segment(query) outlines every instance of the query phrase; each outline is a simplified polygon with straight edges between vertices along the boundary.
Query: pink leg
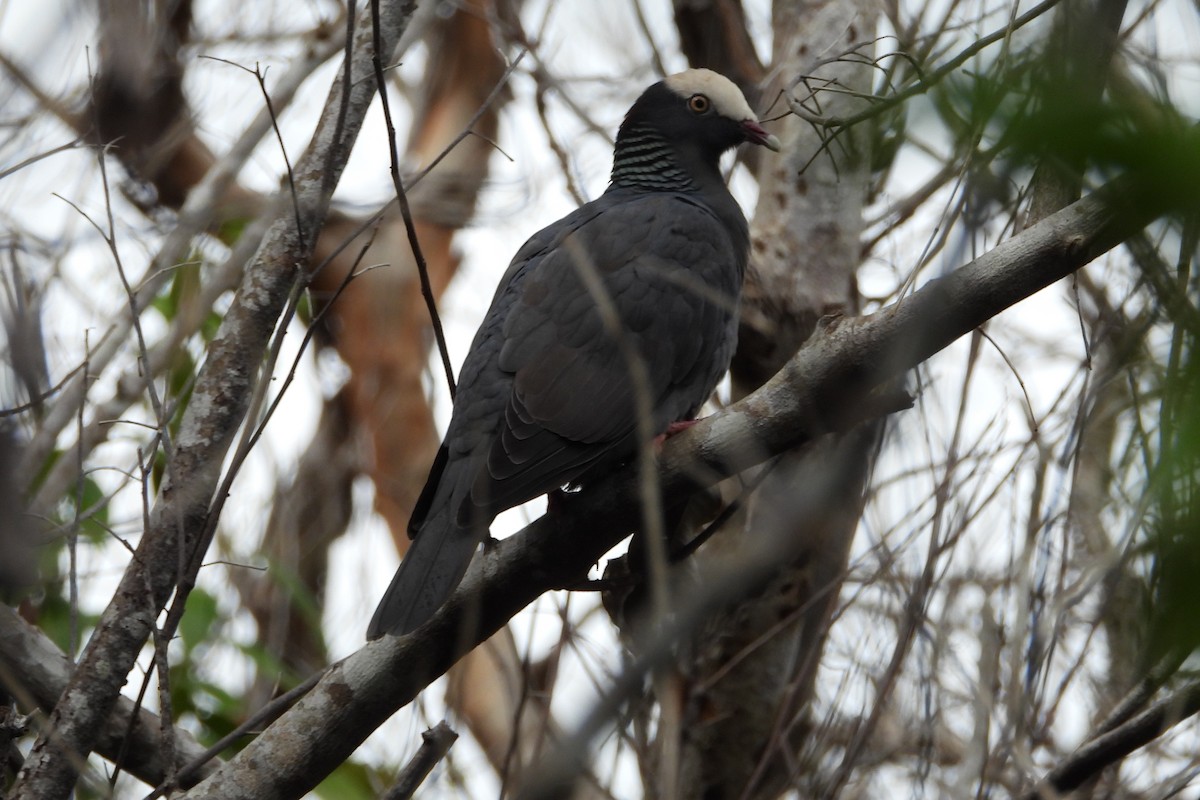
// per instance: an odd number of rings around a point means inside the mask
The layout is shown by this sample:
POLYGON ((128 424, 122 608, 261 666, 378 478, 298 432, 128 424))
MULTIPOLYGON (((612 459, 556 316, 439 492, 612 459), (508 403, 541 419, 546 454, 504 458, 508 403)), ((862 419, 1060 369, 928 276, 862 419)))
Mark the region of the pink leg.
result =
POLYGON ((681 420, 671 423, 663 435, 666 439, 678 433, 688 429, 698 423, 699 420, 694 419, 681 420))
POLYGON ((669 424, 667 430, 663 433, 656 436, 653 442, 656 452, 660 452, 663 444, 667 439, 695 425, 700 420, 694 419, 686 419, 673 422, 669 424))

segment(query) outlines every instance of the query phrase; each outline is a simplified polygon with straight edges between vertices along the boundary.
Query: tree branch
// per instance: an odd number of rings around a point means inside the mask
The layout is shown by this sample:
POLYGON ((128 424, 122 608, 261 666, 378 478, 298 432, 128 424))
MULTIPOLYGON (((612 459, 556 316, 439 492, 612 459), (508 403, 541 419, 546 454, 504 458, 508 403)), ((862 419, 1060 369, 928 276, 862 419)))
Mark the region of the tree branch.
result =
MULTIPOLYGON (((0 606, 0 687, 16 698, 26 711, 36 708, 50 711, 70 680, 72 667, 65 655, 41 631, 25 622, 10 608, 0 606)), ((166 779, 166 766, 161 759, 158 716, 144 709, 136 709, 132 700, 121 696, 102 727, 94 748, 96 752, 149 785, 155 785, 166 779), (136 711, 136 721, 130 726, 130 718, 136 711)), ((183 761, 192 761, 204 753, 204 747, 185 731, 176 729, 177 754, 183 761)), ((193 783, 215 769, 215 764, 206 764, 192 779, 193 783)))
POLYGON ((1047 775, 1035 790, 1026 795, 1026 800, 1046 800, 1062 797, 1094 777, 1102 770, 1157 738, 1178 723, 1200 712, 1200 682, 1193 681, 1115 729, 1095 737, 1080 747, 1047 775))
POLYGON ((444 720, 422 734, 422 746, 401 772, 391 789, 384 795, 383 800, 406 800, 414 795, 417 789, 433 769, 447 754, 450 748, 459 737, 444 720))

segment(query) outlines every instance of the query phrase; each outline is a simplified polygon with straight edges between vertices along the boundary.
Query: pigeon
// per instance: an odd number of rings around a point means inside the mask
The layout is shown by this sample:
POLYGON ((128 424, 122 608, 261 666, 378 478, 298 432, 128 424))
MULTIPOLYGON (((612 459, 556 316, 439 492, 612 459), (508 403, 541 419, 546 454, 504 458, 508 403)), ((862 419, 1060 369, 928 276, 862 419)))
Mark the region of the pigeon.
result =
POLYGON ((407 528, 413 541, 368 627, 368 639, 410 633, 430 618, 457 587, 497 513, 566 486, 582 486, 631 459, 642 444, 637 408, 650 409, 650 431, 656 435, 694 418, 728 368, 736 343, 738 302, 749 249, 748 222, 726 186, 718 163, 723 153, 745 141, 779 151, 779 140, 760 125, 740 90, 727 78, 705 68, 673 74, 648 88, 627 112, 616 137, 610 184, 604 194, 533 235, 516 254, 500 282, 463 365, 448 429, 407 528))

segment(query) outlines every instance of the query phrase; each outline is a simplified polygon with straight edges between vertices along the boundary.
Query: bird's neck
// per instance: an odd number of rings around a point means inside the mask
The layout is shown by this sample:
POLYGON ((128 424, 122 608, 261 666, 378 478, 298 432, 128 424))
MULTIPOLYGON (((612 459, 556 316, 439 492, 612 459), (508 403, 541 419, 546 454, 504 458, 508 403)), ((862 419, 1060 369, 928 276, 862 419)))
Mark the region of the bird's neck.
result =
POLYGON ((707 164, 704 159, 685 158, 678 146, 650 127, 635 126, 621 131, 616 144, 611 179, 612 186, 647 191, 696 191, 714 179, 721 182, 717 163, 707 164))

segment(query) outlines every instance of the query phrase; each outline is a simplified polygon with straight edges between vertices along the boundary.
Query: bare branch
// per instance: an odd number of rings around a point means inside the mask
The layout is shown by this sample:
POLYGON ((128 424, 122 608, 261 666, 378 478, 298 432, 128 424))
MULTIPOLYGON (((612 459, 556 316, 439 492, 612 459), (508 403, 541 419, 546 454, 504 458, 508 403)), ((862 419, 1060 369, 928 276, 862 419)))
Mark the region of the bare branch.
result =
MULTIPOLYGON (((27 709, 51 710, 70 681, 72 666, 66 657, 42 632, 25 622, 11 609, 0 606, 0 686, 27 709)), ((95 745, 95 751, 151 786, 166 778, 166 765, 162 760, 159 737, 160 725, 158 716, 144 709, 136 709, 131 699, 120 697, 103 725, 95 745)), ((187 731, 175 730, 177 755, 191 761, 200 757, 205 749, 187 731)), ((214 764, 208 763, 192 772, 192 783, 216 769, 214 764)))
POLYGON ((1079 748, 1046 776, 1036 789, 1025 796, 1025 800, 1052 800, 1074 790, 1106 768, 1165 733, 1178 723, 1200 712, 1200 682, 1192 682, 1173 692, 1142 713, 1113 730, 1095 737, 1079 748))
POLYGON ((444 720, 422 734, 422 745, 400 774, 392 788, 383 796, 383 800, 406 800, 414 795, 417 789, 439 761, 444 758, 458 736, 444 720))

